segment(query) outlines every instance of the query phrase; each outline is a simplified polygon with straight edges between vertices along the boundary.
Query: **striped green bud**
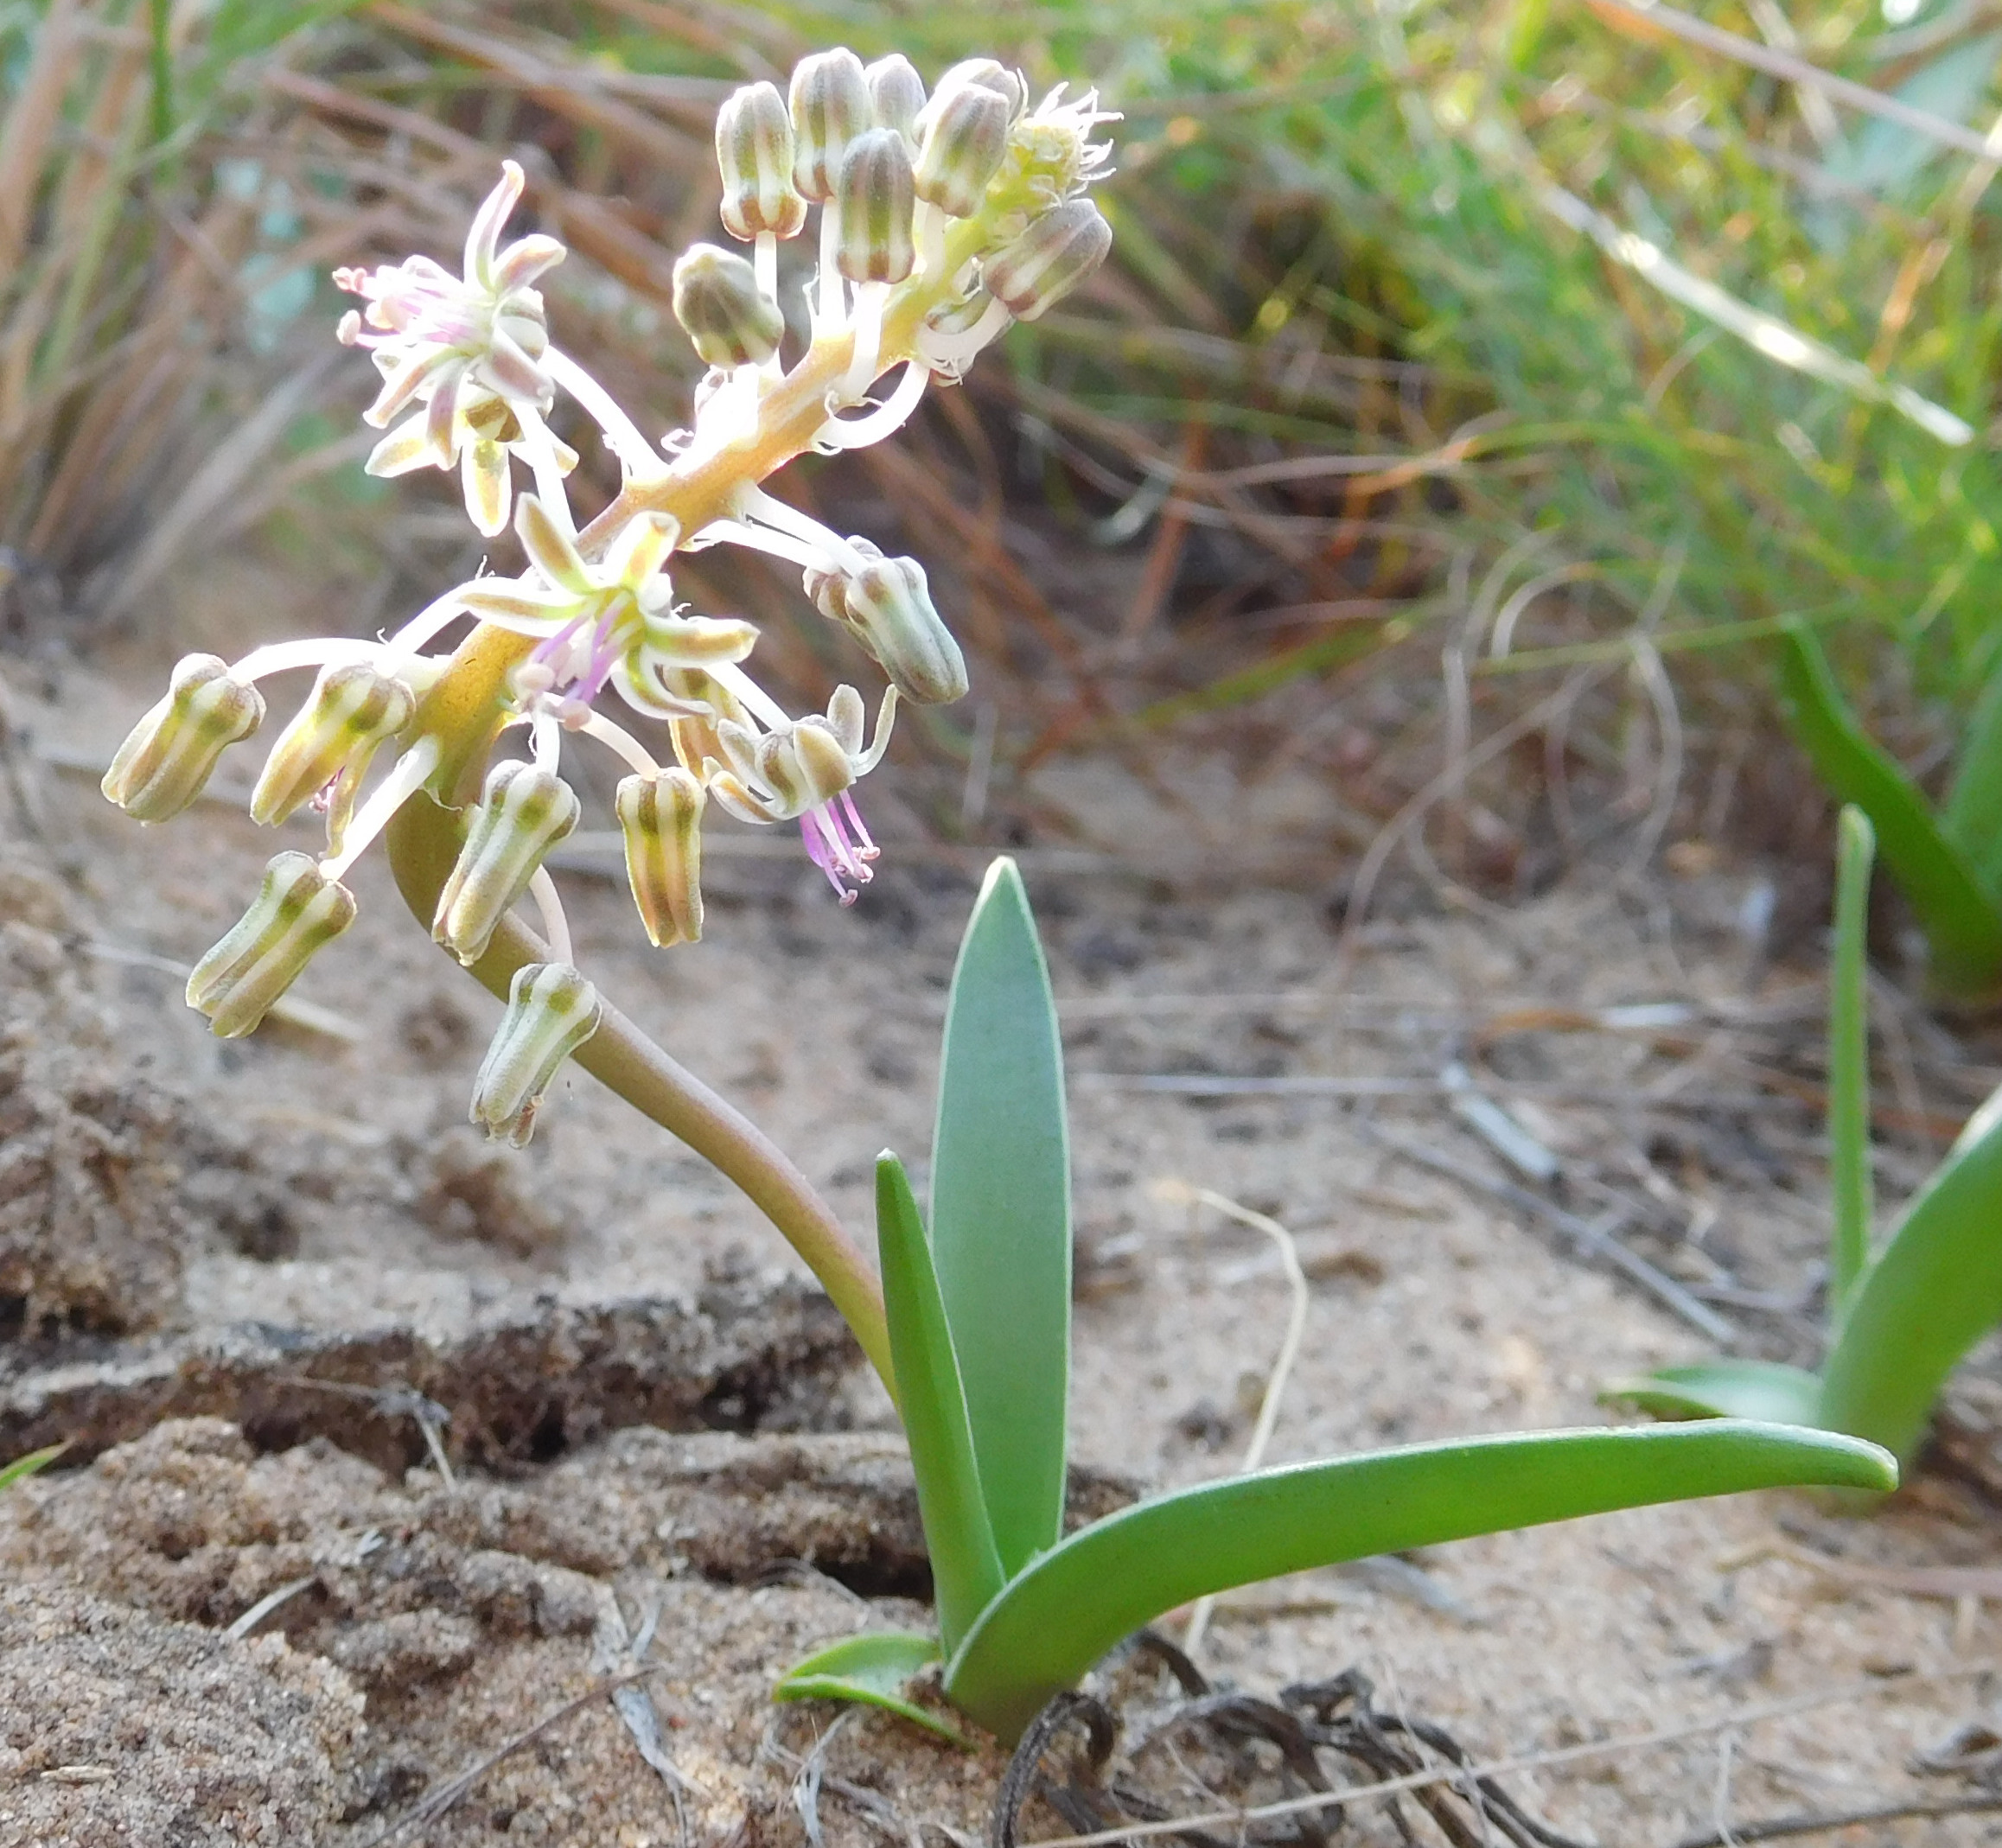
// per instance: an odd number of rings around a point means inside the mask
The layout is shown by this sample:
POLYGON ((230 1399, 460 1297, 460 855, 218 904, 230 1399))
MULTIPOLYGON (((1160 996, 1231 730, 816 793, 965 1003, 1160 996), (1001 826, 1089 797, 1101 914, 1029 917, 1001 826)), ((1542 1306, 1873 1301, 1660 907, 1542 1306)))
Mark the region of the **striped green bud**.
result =
POLYGON ((930 598, 926 574, 915 558, 901 557, 874 562, 845 587, 849 627, 902 696, 920 704, 947 704, 962 698, 968 690, 968 674, 963 654, 930 598))
POLYGON ((168 693, 139 720, 117 752, 100 784, 105 797, 141 822, 163 821, 182 812, 200 795, 225 748, 256 730, 265 714, 265 703, 254 684, 235 680, 223 660, 210 653, 184 657, 172 671, 168 693))
POLYGON ((651 942, 657 946, 700 940, 704 918, 699 883, 701 842, 700 825, 706 798, 702 783, 685 769, 673 766, 649 776, 635 774, 622 780, 615 792, 615 808, 623 837, 626 862, 632 894, 651 942))
POLYGON ((929 116, 914 173, 916 195, 954 218, 972 217, 980 207, 989 182, 998 170, 1007 150, 1011 114, 1007 101, 994 91, 977 84, 965 84, 944 96, 929 116))
POLYGON ((723 182, 722 221, 731 236, 748 242, 763 232, 785 239, 797 233, 803 225, 807 204, 794 187, 794 135, 785 100, 773 84, 766 81, 739 88, 722 105, 716 124, 716 151, 723 182))
POLYGON ((526 964, 513 976, 506 1011, 476 1077, 469 1120, 486 1128, 488 1135, 521 1149, 530 1141, 544 1094, 563 1062, 598 1029, 603 1009, 594 985, 570 964, 526 964))
POLYGON ((897 283, 910 276, 916 258, 911 226, 915 199, 911 153, 902 137, 892 128, 868 129, 851 143, 842 160, 833 210, 837 212, 836 267, 851 282, 897 283))
POLYGON ((319 948, 347 930, 357 910, 353 895, 337 881, 326 876, 310 855, 286 851, 269 862, 258 895, 243 918, 196 964, 185 990, 188 1004, 208 1016, 214 1034, 233 1039, 252 1032, 319 948))
POLYGON ((1108 254, 1112 241, 1111 228, 1093 202, 1081 196, 1053 207, 1031 221, 1021 236, 983 264, 983 279, 987 289, 1020 321, 1033 321, 1091 275, 1108 254))
POLYGON ((703 360, 711 366, 729 369, 749 364, 762 364, 777 352, 785 328, 779 305, 760 291, 752 264, 741 256, 710 244, 696 244, 678 259, 673 273, 673 310, 703 360))
POLYGON ((522 896, 549 851, 574 828, 582 807, 574 792, 554 772, 517 760, 498 763, 488 774, 481 801, 474 811, 464 844, 439 896, 432 928, 433 939, 469 966, 483 956, 503 916, 522 896))
POLYGON ((915 67, 902 54, 892 53, 870 63, 864 70, 871 100, 873 121, 877 127, 895 129, 914 151, 918 144, 916 119, 927 99, 924 84, 915 67))
POLYGON ((856 54, 845 48, 811 55, 796 65, 791 79, 789 104, 794 134, 794 186, 807 200, 823 203, 833 196, 844 156, 850 143, 870 126, 873 105, 864 69, 856 54))
POLYGON ((845 624, 885 672, 900 694, 919 704, 947 704, 964 697, 969 686, 964 655, 931 601, 927 577, 920 563, 910 557, 885 558, 866 539, 851 541, 869 562, 852 577, 814 569, 805 573, 806 591, 823 614, 845 624))
POLYGON ((249 812, 261 825, 281 823, 345 771, 363 774, 377 747, 402 730, 413 717, 418 699, 411 686, 363 661, 322 667, 306 704, 278 738, 253 790, 249 812))

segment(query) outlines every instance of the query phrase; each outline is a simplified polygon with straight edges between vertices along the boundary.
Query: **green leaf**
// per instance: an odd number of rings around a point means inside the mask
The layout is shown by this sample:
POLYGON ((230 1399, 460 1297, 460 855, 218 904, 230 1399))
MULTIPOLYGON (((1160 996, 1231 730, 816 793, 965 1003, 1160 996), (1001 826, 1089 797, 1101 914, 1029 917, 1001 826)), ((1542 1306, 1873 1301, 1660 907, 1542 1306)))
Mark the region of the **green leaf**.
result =
POLYGON ((940 1656, 940 1642, 933 1637, 902 1632, 871 1632, 839 1641, 797 1664, 775 1686, 772 1698, 780 1701, 827 1698, 874 1705, 894 1712, 961 1747, 972 1749, 974 1743, 947 1717, 909 1698, 904 1691, 912 1678, 940 1656))
POLYGON ((1871 1171, 1866 952, 1868 901, 1875 838, 1869 819, 1854 805, 1846 805, 1839 818, 1837 888, 1830 986, 1828 1044, 1832 1228, 1827 1292, 1831 1325, 1838 1327, 1857 1283, 1869 1260, 1873 1200, 1871 1171))
POLYGON ((1653 1415, 1672 1418, 1740 1418, 1818 1428, 1820 1382, 1816 1375, 1797 1367, 1754 1360, 1726 1359, 1662 1369, 1611 1383, 1599 1392, 1600 1402, 1629 1404, 1653 1415))
POLYGON ((886 1316, 899 1405, 910 1450, 944 1645, 949 1652, 1001 1587, 1003 1577, 980 1486, 958 1362, 933 1265, 930 1246, 904 1171, 895 1155, 885 1151, 877 1163, 878 1234, 886 1316))
POLYGON ((2002 666, 1991 672, 1962 736, 1954 777, 1941 815, 1944 831, 1970 863, 1990 898, 2002 903, 2002 666))
POLYGON ((1866 736, 1851 711, 1810 629, 1797 621, 1787 624, 1780 657, 1779 692, 1788 727, 1837 799, 1861 808, 1872 822, 1884 860, 1913 908, 1930 946, 1932 978, 1943 991, 1965 998, 1986 995, 2002 983, 2002 915, 1964 854, 1945 834, 1921 793, 1897 764, 1866 736))
POLYGON ((1960 1360, 2002 1316, 2002 1089, 1977 1110, 1941 1164, 1906 1210, 1895 1233, 1859 1284, 1824 1368, 1819 1424, 1879 1442, 1903 1460, 1916 1452, 1939 1390, 1960 1360))
POLYGON ((0 1466, 0 1489, 3 1489, 36 1473, 52 1462, 70 1447, 67 1440, 23 1455, 3 1466, 0 1466))
POLYGON ((1107 1649, 1143 1625, 1198 1596, 1311 1567, 1613 1509, 1773 1486, 1809 1483, 1888 1491, 1897 1482, 1893 1459, 1874 1446, 1831 1434, 1766 1424, 1726 1422, 1623 1430, 1593 1429, 1495 1437, 1410 1448, 1272 1470, 1180 1491, 1120 1512, 1067 1539, 1006 1587, 948 1660, 947 1694, 972 1717, 1011 1742, 1051 1696, 1072 1686, 1107 1649))
POLYGON ((960 947, 946 1021, 932 1175, 931 1227, 939 1285, 960 1362, 979 1474, 1003 1572, 1011 1577, 1060 1538, 1064 1508, 1071 1286, 1071 1236, 1068 1153, 1060 1038, 1048 972, 1025 890, 1013 861, 999 857, 991 864, 960 947))

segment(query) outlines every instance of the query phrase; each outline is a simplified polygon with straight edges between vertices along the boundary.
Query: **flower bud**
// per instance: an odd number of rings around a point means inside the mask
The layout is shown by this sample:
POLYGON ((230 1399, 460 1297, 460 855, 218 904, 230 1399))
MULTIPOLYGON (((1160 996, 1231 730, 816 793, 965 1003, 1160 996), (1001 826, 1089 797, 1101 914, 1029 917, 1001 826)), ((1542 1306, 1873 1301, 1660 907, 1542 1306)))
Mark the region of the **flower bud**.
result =
MULTIPOLYGON (((1027 105, 1027 86, 1022 76, 991 58, 981 57, 964 61, 950 67, 940 79, 928 108, 928 116, 939 111, 951 95, 960 88, 975 86, 987 89, 1000 96, 1008 106, 1011 123, 1021 116, 1027 105)), ((920 122, 921 132, 929 122, 920 122)))
POLYGON ((595 988, 577 968, 566 964, 530 964, 518 970, 513 978, 506 1011, 477 1075, 469 1119, 517 1149, 529 1143, 544 1093, 564 1061, 597 1030, 603 1010, 595 988))
POLYGON ((702 934, 703 908, 699 884, 701 839, 700 824, 706 797, 701 782, 686 770, 678 767, 622 779, 615 791, 615 809, 623 835, 627 870, 633 895, 651 942, 657 946, 698 941, 702 934))
POLYGON ((675 263, 673 282, 673 309, 705 364, 725 370, 749 364, 762 364, 776 354, 785 328, 779 305, 759 290, 753 265, 741 256, 709 244, 696 244, 675 263))
POLYGON ((1008 101, 992 90, 976 84, 966 84, 945 95, 929 117, 915 169, 915 194, 954 218, 968 218, 979 209, 988 184, 1000 167, 1007 150, 1011 117, 1008 101))
POLYGON ((861 574, 846 581, 843 597, 846 623, 902 695, 920 704, 947 704, 962 698, 969 687, 964 655, 930 599, 926 573, 915 559, 905 557, 871 561, 861 574))
POLYGON ((790 112, 794 131, 794 185, 809 201, 824 202, 832 198, 848 143, 871 125, 872 103, 865 72, 857 54, 845 48, 811 55, 796 65, 790 83, 790 112))
POLYGON ((915 264, 911 221, 915 201, 911 156, 904 140, 893 128, 868 129, 851 143, 842 160, 834 205, 838 226, 836 264, 841 275, 852 282, 896 283, 909 276, 915 264))
POLYGON ((1018 239, 983 264, 985 286, 1019 320, 1032 322, 1094 271, 1112 247, 1112 230, 1093 201, 1080 196, 1052 207, 1034 219, 1018 239))
POLYGON ((310 855, 286 851, 269 862, 258 895, 243 918, 199 961, 185 990, 188 1004, 209 1017, 214 1034, 226 1039, 252 1032, 319 948, 346 930, 355 917, 355 900, 343 885, 324 875, 310 855))
POLYGON ((794 137, 785 100, 768 80, 738 89, 724 104, 716 120, 716 150, 723 182, 722 221, 731 236, 748 241, 767 231, 783 239, 795 235, 803 225, 807 204, 793 186, 794 137))
POLYGON ((433 938, 469 966, 485 953, 501 919, 524 893, 548 851, 574 828, 582 807, 574 792, 554 772, 517 760, 498 763, 488 774, 481 802, 474 812, 462 849, 440 894, 432 927, 433 938))
POLYGON ((383 674, 370 662, 351 662, 322 667, 306 704, 278 738, 253 790, 249 812, 261 825, 281 823, 347 769, 360 774, 379 744, 402 730, 416 712, 417 694, 402 680, 383 674))
POLYGON ((902 54, 892 53, 870 63, 864 70, 871 100, 873 120, 877 127, 896 129, 914 152, 917 145, 916 118, 927 101, 925 88, 920 73, 902 54))
POLYGON ((224 749, 256 730, 265 714, 264 700, 253 683, 235 681, 224 660, 209 653, 184 657, 173 669, 168 693, 139 720, 118 750, 100 784, 105 797, 141 822, 163 821, 182 812, 200 795, 224 749))

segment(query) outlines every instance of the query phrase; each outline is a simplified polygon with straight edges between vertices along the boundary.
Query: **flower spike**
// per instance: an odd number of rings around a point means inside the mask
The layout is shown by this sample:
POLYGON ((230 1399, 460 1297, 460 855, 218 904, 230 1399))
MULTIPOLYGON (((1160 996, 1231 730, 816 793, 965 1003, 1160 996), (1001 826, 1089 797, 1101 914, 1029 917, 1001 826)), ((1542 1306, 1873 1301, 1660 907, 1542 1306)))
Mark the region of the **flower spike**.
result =
POLYGON ((953 380, 1016 319, 1034 319, 1091 272, 1110 237, 1087 189, 1107 169, 1095 92, 1031 99, 1022 77, 993 59, 966 59, 928 88, 909 59, 834 50, 802 59, 787 80, 738 87, 716 116, 721 230, 737 247, 698 244, 673 264, 673 310, 706 364, 686 430, 646 431, 552 335, 544 283, 566 252, 550 235, 507 236, 528 182, 513 161, 472 215, 460 250, 335 272, 357 302, 336 330, 374 366, 373 475, 456 470, 468 516, 481 535, 519 539, 519 562, 437 596, 383 640, 328 638, 271 643, 233 662, 190 656, 121 746, 102 782, 106 796, 139 820, 163 820, 196 799, 226 745, 259 729, 265 677, 311 666, 313 690, 276 739, 250 801, 255 819, 277 825, 309 805, 326 817, 325 853, 277 855, 250 911, 197 965, 188 997, 225 1036, 252 1031, 314 952, 351 924, 348 870, 386 834, 406 890, 437 889, 430 919, 437 940, 469 965, 486 957, 509 909, 531 898, 539 914, 545 959, 520 972, 475 1094, 474 1119, 519 1145, 555 1072, 604 1012, 575 959, 549 850, 579 824, 582 803, 558 772, 565 738, 621 760, 614 805, 635 906, 655 945, 701 938, 701 829, 711 803, 761 825, 792 822, 844 905, 870 881, 879 856, 857 803, 857 786, 883 758, 899 699, 943 704, 967 691, 967 665, 917 562, 838 532, 764 487, 789 456, 838 454, 884 440, 912 417, 934 379, 953 380), (838 685, 822 711, 794 717, 749 671, 758 628, 676 603, 673 554, 731 543, 800 570, 809 599, 852 634, 887 682, 871 737, 861 692, 838 685), (552 431, 593 424, 621 477, 609 507, 582 521, 569 493, 580 456, 552 431), (817 210, 817 267, 778 258, 817 210), (495 738, 515 726, 528 735, 518 759, 494 761, 495 738), (457 830, 457 852, 441 882, 424 863, 457 830), (609 691, 632 716, 600 709, 609 691))

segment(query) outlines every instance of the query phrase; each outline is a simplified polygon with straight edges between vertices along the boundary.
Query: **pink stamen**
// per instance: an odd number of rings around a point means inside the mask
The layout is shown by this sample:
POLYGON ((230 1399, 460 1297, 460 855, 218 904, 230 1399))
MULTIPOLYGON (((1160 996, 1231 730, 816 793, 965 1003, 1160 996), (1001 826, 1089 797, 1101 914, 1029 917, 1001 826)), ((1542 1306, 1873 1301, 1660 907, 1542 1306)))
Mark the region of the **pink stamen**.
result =
POLYGON ((852 906, 859 895, 859 888, 873 880, 873 869, 866 863, 877 857, 878 851, 863 827, 851 800, 844 805, 863 841, 861 846, 851 840, 844 823, 842 807, 833 801, 820 806, 800 818, 801 833, 810 858, 826 876, 844 907, 852 906))
POLYGON ((530 662, 550 666, 561 679, 564 675, 569 650, 574 637, 587 619, 580 616, 573 620, 555 634, 540 642, 529 657, 530 662))
POLYGON ((617 624, 612 621, 601 625, 594 638, 590 658, 573 691, 574 697, 588 704, 597 698, 623 652, 617 637, 617 624))
POLYGON ((864 825, 851 791, 842 790, 838 799, 849 825, 852 829, 858 843, 856 852, 861 860, 872 862, 880 857, 880 849, 874 842, 864 825))

